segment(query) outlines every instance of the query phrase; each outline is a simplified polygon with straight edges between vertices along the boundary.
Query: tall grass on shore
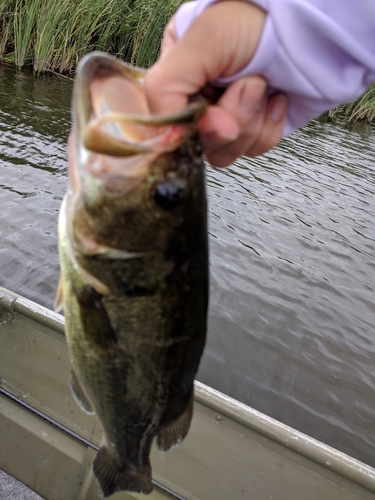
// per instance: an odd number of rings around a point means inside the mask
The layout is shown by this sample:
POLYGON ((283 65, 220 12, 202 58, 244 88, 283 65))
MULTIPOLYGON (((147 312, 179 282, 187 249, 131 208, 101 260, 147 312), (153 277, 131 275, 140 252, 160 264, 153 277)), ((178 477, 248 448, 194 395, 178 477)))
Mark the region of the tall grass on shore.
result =
POLYGON ((31 64, 36 72, 55 71, 62 73, 73 72, 78 60, 86 53, 93 50, 101 50, 111 53, 140 66, 149 67, 157 58, 159 53, 161 37, 166 24, 183 0, 0 0, 0 59, 15 63, 19 67, 31 64))
MULTIPOLYGON (((0 60, 14 63, 19 67, 32 64, 35 72, 53 71, 63 73, 73 73, 80 57, 93 50, 100 50, 111 53, 139 66, 148 67, 158 58, 162 34, 166 24, 183 0, 0 0, 0 60)), ((327 113, 330 120, 345 120, 349 125, 359 120, 375 123, 375 83, 361 98, 352 103, 339 106, 327 113)))
POLYGON ((347 125, 351 125, 357 121, 361 121, 375 124, 375 83, 373 83, 367 92, 362 97, 351 103, 338 106, 328 112, 328 118, 334 121, 337 120, 341 120, 346 121, 347 125))

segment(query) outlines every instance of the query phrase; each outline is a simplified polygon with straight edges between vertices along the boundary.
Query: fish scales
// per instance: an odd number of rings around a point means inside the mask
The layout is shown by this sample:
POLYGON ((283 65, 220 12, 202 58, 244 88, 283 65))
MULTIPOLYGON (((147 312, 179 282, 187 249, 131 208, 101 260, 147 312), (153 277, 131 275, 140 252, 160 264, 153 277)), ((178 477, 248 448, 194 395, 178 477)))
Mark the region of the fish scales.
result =
POLYGON ((104 429, 105 441, 94 462, 94 472, 105 497, 123 489, 147 493, 152 492, 150 450, 154 437, 160 450, 165 451, 182 441, 188 432, 193 410, 193 384, 205 343, 208 296, 208 255, 206 201, 204 169, 196 125, 206 106, 198 100, 188 105, 186 109, 174 115, 154 116, 149 114, 143 86, 144 72, 103 53, 92 53, 84 58, 78 67, 73 100, 73 130, 69 140, 69 184, 59 215, 59 244, 61 276, 55 307, 63 306, 66 318, 66 332, 72 369, 71 387, 76 400, 86 412, 96 414, 104 429))

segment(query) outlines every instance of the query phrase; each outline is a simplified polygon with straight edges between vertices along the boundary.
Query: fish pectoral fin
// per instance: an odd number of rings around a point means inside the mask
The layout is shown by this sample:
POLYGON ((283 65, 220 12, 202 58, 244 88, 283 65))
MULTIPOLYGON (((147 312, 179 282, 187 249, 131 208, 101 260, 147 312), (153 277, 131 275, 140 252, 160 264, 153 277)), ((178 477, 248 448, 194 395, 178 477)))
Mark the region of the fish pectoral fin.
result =
POLYGON ((117 346, 118 340, 116 333, 113 328, 108 315, 107 311, 102 302, 103 296, 88 285, 78 292, 73 285, 72 290, 77 299, 79 306, 80 316, 84 334, 88 342, 96 348, 106 350, 117 346))
POLYGON ((70 384, 71 390, 75 400, 82 410, 91 415, 95 413, 90 402, 83 389, 74 371, 71 369, 71 377, 70 384))
POLYGON ((64 303, 63 282, 63 278, 61 274, 60 276, 58 285, 54 302, 54 310, 55 312, 59 312, 63 309, 64 303))
MULTIPOLYGON (((120 249, 107 246, 101 243, 96 242, 92 236, 88 236, 78 229, 76 227, 75 232, 75 242, 79 252, 86 256, 95 256, 106 259, 118 259, 125 260, 143 257, 143 253, 128 251, 124 249, 120 249)), ((98 279, 93 276, 81 266, 77 263, 80 268, 80 271, 93 282, 94 289, 98 289, 94 284, 94 280, 100 283, 103 287, 107 288, 106 285, 102 284, 98 279)))
POLYGON ((157 435, 157 445, 160 451, 168 451, 172 447, 177 445, 181 443, 186 436, 189 430, 192 417, 193 413, 193 390, 188 402, 187 406, 177 419, 170 424, 157 435))
POLYGON ((153 489, 151 474, 151 466, 147 465, 137 470, 132 466, 127 467, 120 464, 112 457, 106 447, 102 447, 99 451, 93 463, 93 468, 95 476, 105 497, 107 497, 118 491, 127 490, 147 494, 151 493, 153 489))

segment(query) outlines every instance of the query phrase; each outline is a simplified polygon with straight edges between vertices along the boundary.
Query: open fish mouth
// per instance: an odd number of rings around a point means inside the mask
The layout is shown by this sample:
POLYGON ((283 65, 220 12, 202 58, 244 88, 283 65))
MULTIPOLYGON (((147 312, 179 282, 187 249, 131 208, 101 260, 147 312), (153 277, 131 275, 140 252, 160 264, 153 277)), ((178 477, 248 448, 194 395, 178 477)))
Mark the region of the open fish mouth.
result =
POLYGON ((77 132, 85 148, 93 152, 122 157, 141 153, 174 150, 185 140, 190 124, 195 124, 204 113, 206 108, 206 102, 202 97, 196 96, 184 110, 171 114, 157 116, 150 113, 143 87, 145 70, 133 67, 107 54, 99 52, 94 52, 83 58, 80 64, 80 71, 77 77, 74 99, 76 105, 74 118, 78 128, 77 132))

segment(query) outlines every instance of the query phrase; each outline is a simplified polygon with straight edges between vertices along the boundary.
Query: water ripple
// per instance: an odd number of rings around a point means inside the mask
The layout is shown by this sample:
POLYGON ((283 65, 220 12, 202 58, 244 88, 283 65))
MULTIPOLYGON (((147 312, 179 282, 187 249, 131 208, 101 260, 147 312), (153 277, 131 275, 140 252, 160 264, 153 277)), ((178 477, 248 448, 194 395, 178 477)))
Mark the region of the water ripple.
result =
POLYGON ((228 170, 208 170, 212 262, 210 332, 207 351, 198 374, 203 381, 265 412, 375 466, 373 453, 374 437, 369 431, 375 424, 375 377, 373 368, 375 360, 374 305, 375 170, 373 160, 375 153, 374 130, 368 130, 365 134, 351 133, 330 124, 312 122, 260 159, 241 158, 228 170))

